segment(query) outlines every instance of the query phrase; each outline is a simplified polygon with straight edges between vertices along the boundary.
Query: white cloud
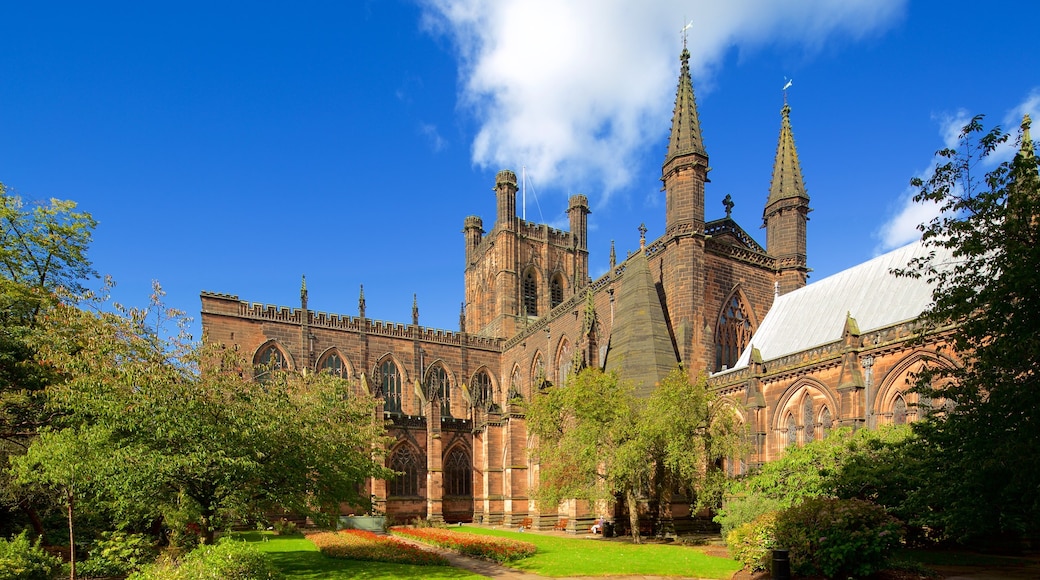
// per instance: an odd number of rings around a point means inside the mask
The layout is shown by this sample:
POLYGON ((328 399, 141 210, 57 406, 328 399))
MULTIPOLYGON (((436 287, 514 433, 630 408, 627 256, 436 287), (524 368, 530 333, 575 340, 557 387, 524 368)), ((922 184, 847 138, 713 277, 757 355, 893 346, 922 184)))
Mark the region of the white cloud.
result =
POLYGON ((905 0, 804 0, 796 3, 771 0, 731 0, 724 3, 666 0, 636 4, 623 0, 424 0, 424 23, 432 33, 449 37, 458 52, 461 106, 473 112, 480 126, 471 148, 474 163, 490 168, 527 166, 528 172, 557 189, 572 190, 581 183, 584 193, 608 195, 630 183, 637 153, 655 141, 669 122, 678 70, 682 16, 694 15, 688 41, 696 91, 708 86, 709 73, 730 47, 750 48, 774 42, 796 43, 813 50, 835 35, 850 40, 881 31, 901 13, 905 0))
MULTIPOLYGON (((881 253, 904 245, 920 238, 920 232, 916 226, 930 221, 940 214, 938 206, 933 203, 917 203, 912 200, 916 191, 908 187, 900 197, 899 208, 893 217, 880 227, 877 236, 879 243, 874 253, 881 253)), ((1010 109, 1003 119, 1002 128, 1011 134, 1011 138, 1005 143, 997 148, 984 162, 984 167, 991 168, 1009 159, 1017 152, 1018 146, 1016 139, 1023 115, 1028 114, 1033 118, 1040 116, 1040 87, 1032 91, 1022 102, 1010 109)), ((963 128, 971 119, 971 115, 965 110, 958 110, 956 114, 943 116, 937 119, 944 146, 951 149, 958 145, 958 138, 963 128)), ((933 175, 938 161, 933 158, 927 168, 917 173, 917 177, 926 180, 933 175)), ((983 126, 988 127, 984 121, 983 126)))
MULTIPOLYGON (((903 246, 920 238, 921 232, 917 229, 919 225, 930 221, 941 214, 939 206, 933 203, 918 203, 913 200, 916 190, 908 186, 900 197, 896 214, 880 227, 877 235, 879 243, 875 250, 876 255, 903 246)), ((961 130, 972 119, 966 111, 960 110, 955 114, 938 117, 939 131, 945 148, 956 148, 961 130)), ((939 162, 934 156, 928 166, 914 176, 927 181, 933 174, 939 162)))

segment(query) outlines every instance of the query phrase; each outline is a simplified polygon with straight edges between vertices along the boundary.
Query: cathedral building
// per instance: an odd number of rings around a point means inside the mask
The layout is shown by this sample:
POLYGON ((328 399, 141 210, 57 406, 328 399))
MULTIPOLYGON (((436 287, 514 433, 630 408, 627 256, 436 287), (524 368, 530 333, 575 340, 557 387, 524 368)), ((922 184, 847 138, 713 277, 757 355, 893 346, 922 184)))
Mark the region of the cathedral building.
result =
POLYGON ((666 197, 666 229, 656 240, 641 236, 639 251, 619 262, 611 249, 609 272, 595 280, 589 277, 587 236, 589 204, 584 195, 573 195, 568 202, 569 232, 521 219, 516 214, 517 175, 503 169, 495 177, 496 217, 488 229, 476 215, 463 219, 465 299, 457 331, 422 327, 415 304, 410 322, 384 322, 366 317, 363 288, 355 315, 309 311, 305 283, 298 308, 257 304, 226 294, 202 292, 202 325, 208 340, 237 345, 259 366, 330 372, 351 379, 378 399, 394 440, 386 465, 402 475, 391 481, 373 480, 368 484, 379 508, 399 521, 420 517, 435 520, 516 524, 530 517, 535 526, 550 527, 566 517, 570 531, 587 529, 595 515, 577 502, 542 507, 530 497, 538 478, 521 403, 548 385, 563 385, 576 367, 593 366, 617 371, 644 397, 679 363, 693 375, 707 374, 722 403, 734 406, 754 438, 750 455, 730 462, 734 473, 775 457, 787 446, 813 440, 840 425, 864 426, 913 420, 916 397, 907 393, 906 377, 923 364, 957 364, 939 355, 933 343, 908 345, 931 292, 921 281, 894 278, 888 271, 922 250, 916 244, 807 286, 806 236, 810 202, 804 184, 787 104, 781 109, 779 137, 769 195, 763 208, 764 248, 731 218, 728 195, 724 218, 706 219, 705 195, 709 166, 689 70, 689 53, 683 49, 669 140, 661 175, 666 197))

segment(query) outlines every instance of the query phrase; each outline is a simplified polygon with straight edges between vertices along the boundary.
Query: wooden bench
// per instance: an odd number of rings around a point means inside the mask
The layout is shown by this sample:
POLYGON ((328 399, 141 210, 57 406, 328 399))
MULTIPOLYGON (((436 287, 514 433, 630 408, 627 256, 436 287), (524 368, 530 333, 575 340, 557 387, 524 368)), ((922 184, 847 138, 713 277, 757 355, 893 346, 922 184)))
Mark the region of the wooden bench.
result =
POLYGON ((567 526, 569 521, 567 518, 560 518, 557 523, 553 527, 553 531, 566 531, 567 526))
POLYGON ((532 518, 527 518, 523 518, 520 523, 519 526, 520 529, 531 529, 533 522, 532 518))

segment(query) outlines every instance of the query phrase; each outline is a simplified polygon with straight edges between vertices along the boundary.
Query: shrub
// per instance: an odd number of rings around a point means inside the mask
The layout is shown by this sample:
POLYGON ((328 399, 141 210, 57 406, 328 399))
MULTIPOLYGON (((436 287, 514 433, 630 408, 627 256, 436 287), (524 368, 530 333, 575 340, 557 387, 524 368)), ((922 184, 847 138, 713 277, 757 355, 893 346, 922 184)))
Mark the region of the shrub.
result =
POLYGON ((30 542, 25 531, 10 540, 0 538, 0 580, 52 580, 61 569, 61 560, 46 553, 40 546, 40 541, 30 542))
POLYGON ((433 545, 453 550, 463 555, 489 560, 501 563, 513 561, 529 557, 535 553, 537 549, 535 545, 525 542, 503 538, 479 536, 454 532, 448 529, 428 528, 419 529, 403 528, 393 528, 393 533, 403 535, 433 545))
POLYGON ((299 531, 297 525, 292 521, 283 518, 273 524, 274 531, 280 536, 286 536, 299 535, 299 531))
POLYGON ((774 530, 777 515, 775 511, 761 515, 752 521, 739 526, 726 535, 726 540, 731 556, 749 570, 755 571, 768 569, 772 550, 775 546, 775 535, 774 530))
POLYGON ((380 536, 368 531, 358 530, 342 530, 338 532, 325 532, 309 535, 308 539, 317 546, 320 552, 328 557, 368 561, 373 561, 419 565, 448 565, 447 560, 440 555, 387 536, 380 536))
POLYGON ((87 560, 77 565, 77 573, 84 578, 95 578, 113 576, 124 576, 155 560, 156 552, 149 537, 142 534, 131 534, 123 532, 102 532, 101 538, 94 541, 87 560))
POLYGON ((903 531, 901 523, 879 506, 862 500, 846 500, 823 498, 814 498, 779 513, 775 525, 776 547, 789 547, 792 572, 799 575, 822 575, 826 577, 864 577, 884 568, 894 549, 900 545, 903 531))
POLYGON ((729 533, 744 525, 753 522, 761 516, 778 510, 782 507, 778 501, 757 493, 744 495, 727 498, 724 506, 715 517, 714 521, 721 525, 721 533, 724 538, 728 538, 729 533))
POLYGON ((139 571, 129 576, 127 580, 276 580, 282 577, 267 555, 254 546, 244 542, 227 540, 214 545, 204 545, 189 553, 179 562, 169 560, 142 567, 139 571))

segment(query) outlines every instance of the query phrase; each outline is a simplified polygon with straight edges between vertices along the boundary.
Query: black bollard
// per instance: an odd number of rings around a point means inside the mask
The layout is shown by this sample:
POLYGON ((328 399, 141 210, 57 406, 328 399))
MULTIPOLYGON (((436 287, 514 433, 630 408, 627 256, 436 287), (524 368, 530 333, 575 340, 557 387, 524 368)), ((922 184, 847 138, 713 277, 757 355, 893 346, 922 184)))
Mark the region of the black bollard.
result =
POLYGON ((783 549, 774 549, 772 552, 772 580, 791 580, 789 556, 789 550, 783 549))

